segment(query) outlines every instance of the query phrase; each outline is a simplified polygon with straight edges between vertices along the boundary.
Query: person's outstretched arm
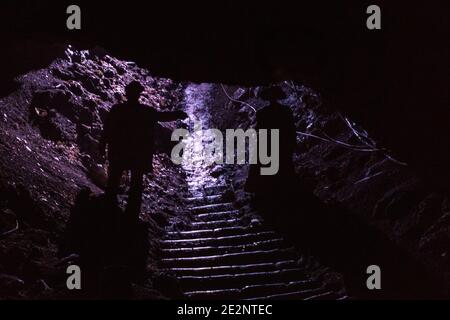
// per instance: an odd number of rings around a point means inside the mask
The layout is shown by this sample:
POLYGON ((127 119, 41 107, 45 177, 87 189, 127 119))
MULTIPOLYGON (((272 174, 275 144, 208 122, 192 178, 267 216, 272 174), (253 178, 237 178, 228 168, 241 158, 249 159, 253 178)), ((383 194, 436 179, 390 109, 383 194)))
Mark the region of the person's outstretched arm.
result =
POLYGON ((157 115, 157 121, 165 122, 172 121, 180 119, 184 119, 188 117, 188 115, 183 111, 176 111, 160 112, 158 111, 156 115, 157 115))

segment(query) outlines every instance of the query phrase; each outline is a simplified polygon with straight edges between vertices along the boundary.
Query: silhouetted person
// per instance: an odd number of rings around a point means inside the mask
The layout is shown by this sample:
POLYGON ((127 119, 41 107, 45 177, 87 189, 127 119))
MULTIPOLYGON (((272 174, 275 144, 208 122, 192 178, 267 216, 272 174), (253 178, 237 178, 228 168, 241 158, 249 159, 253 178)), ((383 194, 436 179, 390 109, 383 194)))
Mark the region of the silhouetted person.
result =
MULTIPOLYGON (((279 169, 277 174, 273 176, 278 179, 282 179, 287 177, 291 177, 295 172, 292 158, 294 153, 297 141, 293 113, 290 107, 280 104, 278 101, 287 97, 279 86, 273 86, 263 90, 260 97, 270 102, 269 105, 259 110, 256 115, 256 130, 265 129, 279 129, 280 136, 279 139, 279 169)), ((269 153, 270 151, 270 143, 269 145, 269 153)))
POLYGON ((108 174, 107 195, 116 202, 116 200, 122 174, 125 170, 131 170, 131 179, 127 207, 126 211, 138 218, 141 207, 143 187, 143 175, 152 171, 152 165, 154 150, 154 127, 158 121, 171 121, 186 118, 187 114, 182 111, 164 112, 160 112, 151 107, 144 105, 139 102, 140 95, 144 91, 144 87, 137 81, 133 81, 126 86, 125 90, 127 101, 113 106, 110 111, 105 121, 100 146, 103 154, 107 144, 108 148, 108 157, 109 163, 108 174))
POLYGON ((82 271, 82 290, 69 290, 65 292, 67 298, 90 299, 128 299, 133 297, 132 283, 140 283, 147 278, 147 261, 149 250, 149 238, 148 227, 144 224, 129 223, 129 218, 123 214, 122 210, 105 195, 97 195, 88 188, 84 188, 78 193, 70 212, 70 216, 64 232, 61 237, 58 255, 61 259, 61 266, 67 266, 73 264, 79 265, 82 271))
MULTIPOLYGON (((263 89, 260 96, 265 100, 269 101, 269 105, 259 110, 256 115, 256 129, 267 129, 270 137, 270 129, 279 129, 279 167, 278 172, 274 175, 261 175, 260 170, 261 164, 251 165, 249 174, 246 185, 246 190, 252 192, 256 192, 256 199, 258 206, 262 209, 262 213, 269 222, 274 222, 276 213, 276 205, 281 206, 280 202, 295 180, 295 172, 292 158, 296 144, 296 132, 292 110, 287 106, 281 105, 278 101, 287 97, 280 87, 276 86, 271 86, 263 89)), ((271 154, 270 138, 268 138, 269 147, 268 145, 269 154, 271 154)))

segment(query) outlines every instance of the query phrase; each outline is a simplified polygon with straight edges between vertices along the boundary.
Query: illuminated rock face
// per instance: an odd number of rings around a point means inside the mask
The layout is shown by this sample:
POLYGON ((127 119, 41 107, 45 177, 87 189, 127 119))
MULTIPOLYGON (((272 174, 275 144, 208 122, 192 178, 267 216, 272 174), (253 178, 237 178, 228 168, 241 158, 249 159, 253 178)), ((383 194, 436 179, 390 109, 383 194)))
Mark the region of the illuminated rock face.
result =
MULTIPOLYGON (((370 222, 362 225, 374 224, 384 234, 397 240, 409 249, 410 254, 419 258, 408 265, 419 268, 431 255, 441 271, 423 271, 439 279, 450 263, 448 259, 448 237, 445 233, 449 198, 443 193, 438 191, 430 181, 423 179, 414 166, 403 158, 397 158, 387 151, 377 136, 341 113, 336 112, 323 102, 320 96, 314 91, 297 83, 288 81, 280 84, 289 97, 283 102, 292 108, 298 137, 296 153, 294 157, 297 174, 304 188, 313 193, 324 202, 337 205, 334 211, 340 212, 341 204, 359 220, 370 222)), ((246 128, 255 126, 254 113, 242 103, 247 103, 259 110, 265 102, 258 98, 258 87, 249 88, 227 87, 230 97, 234 91, 241 96, 241 102, 225 102, 227 113, 216 107, 211 110, 212 118, 216 121, 215 126, 221 128, 235 127, 246 128), (247 92, 242 94, 242 88, 247 92)), ((437 282, 430 279, 431 286, 424 285, 413 293, 420 295, 421 289, 424 296, 433 296, 434 289, 439 293, 437 282)), ((238 186, 244 184, 247 174, 245 165, 232 174, 238 186)), ((294 217, 289 211, 281 217, 284 210, 280 210, 280 219, 288 226, 294 217)), ((304 200, 299 190, 295 207, 301 210, 304 200)), ((336 220, 336 229, 344 228, 345 218, 336 220)), ((223 94, 218 87, 216 99, 220 100, 223 94)), ((395 272, 408 274, 400 268, 395 272)), ((380 248, 387 245, 379 240, 380 248)))

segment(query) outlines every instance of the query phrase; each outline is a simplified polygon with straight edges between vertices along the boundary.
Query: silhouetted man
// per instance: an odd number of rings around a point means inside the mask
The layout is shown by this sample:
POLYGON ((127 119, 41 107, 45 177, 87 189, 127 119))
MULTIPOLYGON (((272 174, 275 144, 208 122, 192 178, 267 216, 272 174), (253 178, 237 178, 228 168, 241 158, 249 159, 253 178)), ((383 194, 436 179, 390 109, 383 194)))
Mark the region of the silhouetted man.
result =
POLYGON ((123 171, 127 170, 131 170, 131 180, 126 211, 138 218, 141 207, 143 187, 143 175, 152 171, 152 165, 154 150, 154 127, 158 121, 171 121, 186 118, 187 114, 182 111, 164 112, 160 112, 151 107, 144 105, 139 102, 140 95, 144 91, 144 87, 137 81, 133 81, 126 86, 125 90, 127 101, 113 106, 110 111, 105 121, 100 146, 103 154, 105 151, 106 145, 108 145, 108 158, 109 162, 108 175, 108 183, 106 192, 108 196, 116 201, 119 186, 123 171))

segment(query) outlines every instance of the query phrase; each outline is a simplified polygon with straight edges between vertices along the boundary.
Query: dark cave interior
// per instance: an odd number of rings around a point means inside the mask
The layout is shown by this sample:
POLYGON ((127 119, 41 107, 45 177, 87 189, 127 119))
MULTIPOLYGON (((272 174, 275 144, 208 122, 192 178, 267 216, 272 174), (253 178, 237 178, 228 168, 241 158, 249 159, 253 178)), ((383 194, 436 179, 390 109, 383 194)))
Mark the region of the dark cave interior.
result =
MULTIPOLYGON (((83 77, 97 77, 90 71, 108 64, 125 68, 125 76, 113 75, 111 82, 120 87, 130 78, 153 79, 147 83, 152 90, 145 99, 166 108, 179 108, 189 86, 210 97, 206 102, 216 128, 250 128, 256 122, 242 103, 232 102, 229 97, 262 108, 257 88, 269 84, 279 84, 289 96, 288 103, 294 113, 297 130, 324 138, 330 137, 351 146, 360 145, 361 140, 352 129, 365 133, 383 152, 356 152, 332 142, 300 137, 294 160, 298 176, 321 203, 330 204, 338 213, 342 205, 351 215, 337 219, 326 214, 314 222, 322 230, 309 241, 328 243, 320 236, 342 237, 341 233, 333 234, 332 223, 357 233, 359 219, 365 227, 359 230, 360 251, 364 242, 383 257, 401 265, 414 261, 397 286, 403 286, 403 292, 382 297, 406 297, 408 277, 423 273, 423 290, 438 290, 433 283, 442 282, 449 289, 450 247, 447 243, 450 211, 448 192, 450 152, 445 138, 450 135, 448 73, 448 20, 443 6, 407 5, 378 1, 383 10, 383 29, 373 32, 365 28, 365 10, 369 1, 334 3, 322 1, 293 3, 281 1, 274 3, 224 1, 216 2, 145 4, 138 2, 128 6, 102 3, 79 4, 83 9, 83 27, 81 31, 68 31, 65 27, 66 0, 55 4, 26 1, 22 7, 10 3, 2 4, 0 32, 4 45, 0 52, 2 109, 29 105, 31 110, 48 106, 74 122, 58 131, 57 137, 38 121, 39 139, 52 141, 69 156, 66 164, 47 160, 73 184, 62 183, 50 173, 49 183, 35 177, 30 165, 29 173, 11 178, 24 162, 31 161, 19 155, 2 162, 1 203, 16 214, 34 208, 32 213, 22 217, 28 234, 23 240, 13 238, 12 243, 41 242, 56 250, 54 235, 62 232, 66 215, 55 218, 47 212, 78 212, 80 207, 71 208, 64 195, 53 195, 56 202, 42 210, 34 192, 8 183, 44 185, 53 191, 62 186, 63 193, 71 195, 70 204, 86 205, 86 198, 80 202, 72 199, 82 186, 87 186, 94 192, 101 190, 102 178, 80 154, 79 159, 88 170, 89 180, 71 163, 69 145, 79 145, 81 152, 95 159, 95 152, 85 138, 85 129, 94 138, 106 106, 116 99, 114 89, 96 88, 106 94, 90 90, 83 77), (78 95, 89 101, 92 92, 99 97, 91 109, 94 120, 86 120, 90 129, 83 128, 83 113, 71 118, 71 111, 58 111, 58 104, 69 104, 68 99, 78 95), (56 62, 66 55, 68 43, 75 52, 69 60, 56 62), (71 81, 80 82, 78 91, 74 91, 71 81), (402 253, 388 249, 394 242, 402 253), (90 50, 87 59, 79 50, 90 50), (73 61, 79 62, 73 70, 69 67, 73 61), (389 157, 407 165, 399 165, 389 157)), ((184 204, 176 188, 189 188, 180 172, 162 155, 156 159, 159 177, 149 184, 146 210, 153 215, 147 221, 151 237, 160 237, 177 209, 184 204)), ((7 289, 2 296, 18 298, 36 297, 45 292, 48 283, 59 283, 60 276, 43 272, 41 265, 23 266, 24 253, 9 250, 10 243, 5 243, 0 254, 9 257, 11 266, 0 264, 0 281, 7 289), (33 286, 23 289, 23 284, 4 276, 11 273, 15 260, 21 262, 21 280, 33 282, 33 286), (36 284, 35 269, 48 278, 44 284, 36 284)), ((53 149, 39 141, 24 115, 8 109, 7 116, 17 123, 12 129, 5 124, 4 146, 14 145, 6 131, 42 147, 40 153, 53 155, 53 149)), ((235 202, 247 211, 242 186, 247 170, 227 168, 212 170, 211 175, 226 176, 236 188, 235 202)), ((162 274, 153 279, 153 291, 144 295, 153 298, 160 295, 179 298, 174 280, 162 274)), ((169 233, 188 230, 189 221, 182 219, 172 225, 169 233)), ((410 293, 413 298, 442 297, 443 293, 425 291, 420 294, 410 293)), ((350 239, 343 259, 352 260, 354 238, 350 239)), ((160 249, 142 242, 154 261, 160 249)), ((160 136, 167 140, 172 126, 160 127, 160 136)), ((334 259, 327 253, 320 256, 335 268, 334 259)), ((42 261, 55 263, 46 250, 42 261)), ((312 253, 326 249, 313 245, 312 253)), ((161 151, 167 153, 168 146, 162 143, 161 151)), ((336 277, 333 273, 326 273, 325 279, 336 277)), ((336 263, 340 273, 342 263, 336 263)))

